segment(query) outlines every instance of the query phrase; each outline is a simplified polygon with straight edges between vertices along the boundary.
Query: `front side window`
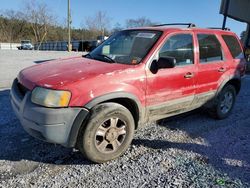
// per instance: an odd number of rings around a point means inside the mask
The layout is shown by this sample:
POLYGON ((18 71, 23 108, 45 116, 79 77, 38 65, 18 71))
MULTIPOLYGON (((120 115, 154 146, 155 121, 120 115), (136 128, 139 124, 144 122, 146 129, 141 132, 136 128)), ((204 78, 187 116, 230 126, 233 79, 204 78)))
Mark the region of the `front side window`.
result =
POLYGON ((219 41, 218 40, 215 35, 209 34, 198 34, 199 48, 200 59, 200 63, 205 63, 218 61, 222 61, 223 59, 223 54, 221 49, 221 45, 219 41))
POLYGON ((127 30, 116 33, 91 52, 87 55, 85 57, 94 59, 106 62, 114 63, 129 64, 137 64, 141 62, 143 58, 147 55, 150 50, 158 40, 162 33, 161 31, 141 30, 127 30))
POLYGON ((194 62, 193 40, 193 38, 191 34, 176 34, 178 35, 174 35, 167 39, 167 40, 161 49, 159 53, 159 58, 162 57, 172 57, 176 59, 176 66, 180 66, 193 64, 194 62))
POLYGON ((244 57, 244 56, 239 43, 237 39, 233 36, 229 35, 222 35, 222 37, 224 40, 231 54, 234 59, 239 59, 243 57, 244 57))

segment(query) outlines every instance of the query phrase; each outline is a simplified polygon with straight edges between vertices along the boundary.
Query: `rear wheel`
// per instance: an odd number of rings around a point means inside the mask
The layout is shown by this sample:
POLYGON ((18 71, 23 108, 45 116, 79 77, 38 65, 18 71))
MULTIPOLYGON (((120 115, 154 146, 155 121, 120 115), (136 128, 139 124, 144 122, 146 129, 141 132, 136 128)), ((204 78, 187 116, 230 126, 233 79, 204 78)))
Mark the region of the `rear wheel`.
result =
POLYGON ((135 126, 133 117, 129 110, 123 106, 119 104, 115 103, 104 103, 98 105, 92 109, 92 114, 88 123, 86 127, 82 131, 78 139, 78 146, 81 152, 90 160, 94 162, 101 163, 114 159, 118 157, 124 153, 129 146, 133 138, 135 126))
POLYGON ((216 100, 216 103, 214 107, 209 110, 210 114, 215 118, 219 119, 223 119, 229 116, 234 106, 236 97, 236 91, 234 86, 230 85, 226 85, 219 94, 216 100))

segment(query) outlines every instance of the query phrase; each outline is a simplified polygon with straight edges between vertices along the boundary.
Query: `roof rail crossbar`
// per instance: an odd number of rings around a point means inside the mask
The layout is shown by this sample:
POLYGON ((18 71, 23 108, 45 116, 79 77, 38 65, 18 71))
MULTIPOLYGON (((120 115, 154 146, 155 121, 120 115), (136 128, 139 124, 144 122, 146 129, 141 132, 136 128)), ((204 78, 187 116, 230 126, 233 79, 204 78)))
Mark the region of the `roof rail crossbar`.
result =
POLYGON ((214 27, 208 27, 208 29, 216 29, 223 30, 230 31, 230 28, 226 28, 214 27))
POLYGON ((153 25, 153 27, 168 26, 180 26, 185 25, 189 28, 196 27, 196 25, 192 23, 169 23, 167 24, 163 24, 153 25))

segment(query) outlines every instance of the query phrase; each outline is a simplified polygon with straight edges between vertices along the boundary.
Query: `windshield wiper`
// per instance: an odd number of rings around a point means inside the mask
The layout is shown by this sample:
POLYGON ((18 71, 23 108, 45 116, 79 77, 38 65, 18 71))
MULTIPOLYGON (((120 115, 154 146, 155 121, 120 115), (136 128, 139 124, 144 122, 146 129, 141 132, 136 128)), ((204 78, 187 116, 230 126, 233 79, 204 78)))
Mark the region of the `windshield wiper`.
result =
POLYGON ((104 57, 102 58, 106 59, 111 63, 116 63, 116 61, 108 56, 103 54, 97 54, 97 56, 104 57))
POLYGON ((89 54, 85 54, 87 55, 82 55, 82 57, 93 59, 93 57, 89 54))
MULTIPOLYGON (((103 54, 97 54, 96 56, 102 57, 103 59, 107 59, 109 63, 115 63, 117 62, 108 56, 103 54)), ((94 57, 89 54, 85 54, 87 55, 82 55, 82 57, 93 59, 96 59, 94 57)))

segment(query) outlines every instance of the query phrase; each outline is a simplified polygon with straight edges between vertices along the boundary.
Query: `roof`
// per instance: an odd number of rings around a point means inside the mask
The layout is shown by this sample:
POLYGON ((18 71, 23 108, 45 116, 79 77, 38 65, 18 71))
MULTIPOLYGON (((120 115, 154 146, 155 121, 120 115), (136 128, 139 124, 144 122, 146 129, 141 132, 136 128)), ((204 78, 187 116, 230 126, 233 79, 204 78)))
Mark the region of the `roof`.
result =
POLYGON ((218 28, 207 28, 191 27, 176 27, 176 25, 170 26, 172 25, 157 25, 155 26, 145 27, 133 28, 127 29, 130 30, 134 30, 132 29, 141 30, 151 30, 167 32, 176 31, 194 31, 201 32, 218 33, 216 32, 223 33, 234 33, 228 29, 222 30, 224 29, 218 28))

